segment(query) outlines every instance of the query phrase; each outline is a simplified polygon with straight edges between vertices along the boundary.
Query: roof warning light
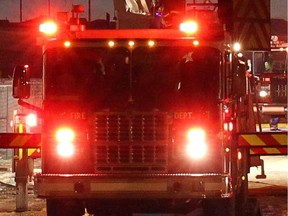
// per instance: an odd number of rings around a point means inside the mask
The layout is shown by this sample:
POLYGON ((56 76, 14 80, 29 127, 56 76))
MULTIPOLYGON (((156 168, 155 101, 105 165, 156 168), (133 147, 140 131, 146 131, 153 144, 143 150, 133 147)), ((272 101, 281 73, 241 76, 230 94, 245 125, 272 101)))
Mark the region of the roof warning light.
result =
POLYGON ((55 22, 51 21, 47 21, 47 22, 40 24, 39 29, 39 31, 43 33, 48 35, 52 35, 56 33, 57 31, 57 24, 55 22))

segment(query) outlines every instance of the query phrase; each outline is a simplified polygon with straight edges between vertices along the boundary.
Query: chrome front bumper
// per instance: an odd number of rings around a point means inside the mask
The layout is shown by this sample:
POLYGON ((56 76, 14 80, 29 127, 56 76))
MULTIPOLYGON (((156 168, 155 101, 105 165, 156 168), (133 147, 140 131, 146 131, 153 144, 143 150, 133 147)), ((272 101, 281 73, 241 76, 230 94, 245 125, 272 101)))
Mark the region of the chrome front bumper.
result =
POLYGON ((104 174, 78 174, 70 175, 48 174, 40 174, 35 176, 35 189, 38 197, 49 198, 66 198, 89 199, 151 199, 167 199, 220 198, 228 198, 232 196, 232 189, 230 176, 226 174, 213 174, 209 173, 207 174, 146 174, 133 175, 129 174, 125 175, 121 174, 104 174))

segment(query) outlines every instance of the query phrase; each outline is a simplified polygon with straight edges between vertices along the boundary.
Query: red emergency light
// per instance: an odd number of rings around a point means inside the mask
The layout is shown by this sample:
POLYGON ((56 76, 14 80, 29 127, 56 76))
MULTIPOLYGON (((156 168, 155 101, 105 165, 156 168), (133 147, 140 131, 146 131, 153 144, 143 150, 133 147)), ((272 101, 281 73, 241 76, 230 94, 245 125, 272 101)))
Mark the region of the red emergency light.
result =
POLYGON ((186 33, 193 34, 191 33, 196 33, 198 30, 198 23, 194 21, 184 21, 186 22, 182 22, 179 27, 179 30, 186 33))
POLYGON ((47 35, 53 35, 57 32, 58 28, 57 24, 55 22, 51 21, 47 21, 47 22, 40 24, 39 29, 39 31, 47 35))

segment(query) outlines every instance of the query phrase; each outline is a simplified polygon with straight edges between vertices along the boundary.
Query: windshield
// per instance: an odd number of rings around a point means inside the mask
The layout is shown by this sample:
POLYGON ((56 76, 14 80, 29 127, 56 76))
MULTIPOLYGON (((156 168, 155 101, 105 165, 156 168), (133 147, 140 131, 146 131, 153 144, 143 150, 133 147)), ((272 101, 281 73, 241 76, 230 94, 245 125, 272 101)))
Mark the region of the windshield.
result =
POLYGON ((268 58, 266 58, 265 65, 265 73, 287 73, 287 52, 285 51, 275 51, 269 53, 268 58))
POLYGON ((78 101, 79 103, 92 104, 96 108, 123 109, 129 105, 133 105, 141 109, 168 109, 172 106, 192 106, 201 100, 207 103, 217 102, 219 77, 219 51, 211 48, 197 48, 182 46, 161 46, 151 48, 143 47, 139 47, 132 49, 121 47, 111 49, 105 47, 89 48, 80 47, 65 49, 54 48, 47 51, 45 55, 45 100, 72 101, 78 101))

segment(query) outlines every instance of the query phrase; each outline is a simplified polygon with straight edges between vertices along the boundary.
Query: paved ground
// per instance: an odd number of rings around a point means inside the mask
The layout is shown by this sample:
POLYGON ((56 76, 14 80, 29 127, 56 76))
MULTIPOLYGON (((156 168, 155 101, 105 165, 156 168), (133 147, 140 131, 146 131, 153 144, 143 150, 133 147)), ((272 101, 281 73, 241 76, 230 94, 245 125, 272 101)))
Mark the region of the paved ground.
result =
MULTIPOLYGON (((266 179, 256 179, 255 176, 261 173, 261 170, 253 167, 249 176, 249 191, 250 195, 256 197, 259 201, 262 213, 262 216, 287 216, 287 199, 288 163, 288 156, 271 157, 267 156, 262 158, 265 162, 265 169, 267 177, 266 179)), ((29 211, 20 213, 15 211, 16 206, 15 201, 15 187, 0 185, 0 216, 46 216, 45 202, 44 200, 38 199, 34 196, 32 190, 29 193, 29 211)), ((2 170, 0 168, 0 181, 5 182, 8 184, 14 184, 14 175, 10 171, 2 170)), ((0 160, 0 167, 10 167, 10 161, 6 160, 0 160)), ((186 216, 201 216, 201 211, 198 210, 186 216)), ((166 214, 158 215, 136 214, 133 216, 169 216, 166 214)))
POLYGON ((249 180, 249 188, 253 188, 269 186, 280 186, 287 187, 288 185, 288 156, 260 156, 262 157, 260 158, 264 160, 264 168, 266 176, 266 179, 257 179, 256 176, 261 174, 261 170, 260 167, 252 167, 248 176, 249 180))
POLYGON ((251 171, 248 177, 249 179, 249 194, 252 196, 256 196, 260 204, 261 210, 263 216, 288 216, 287 211, 287 206, 288 198, 287 200, 288 177, 288 156, 263 156, 260 158, 264 160, 264 165, 265 169, 266 179, 258 179, 255 177, 261 173, 261 169, 255 167, 251 168, 251 171))

